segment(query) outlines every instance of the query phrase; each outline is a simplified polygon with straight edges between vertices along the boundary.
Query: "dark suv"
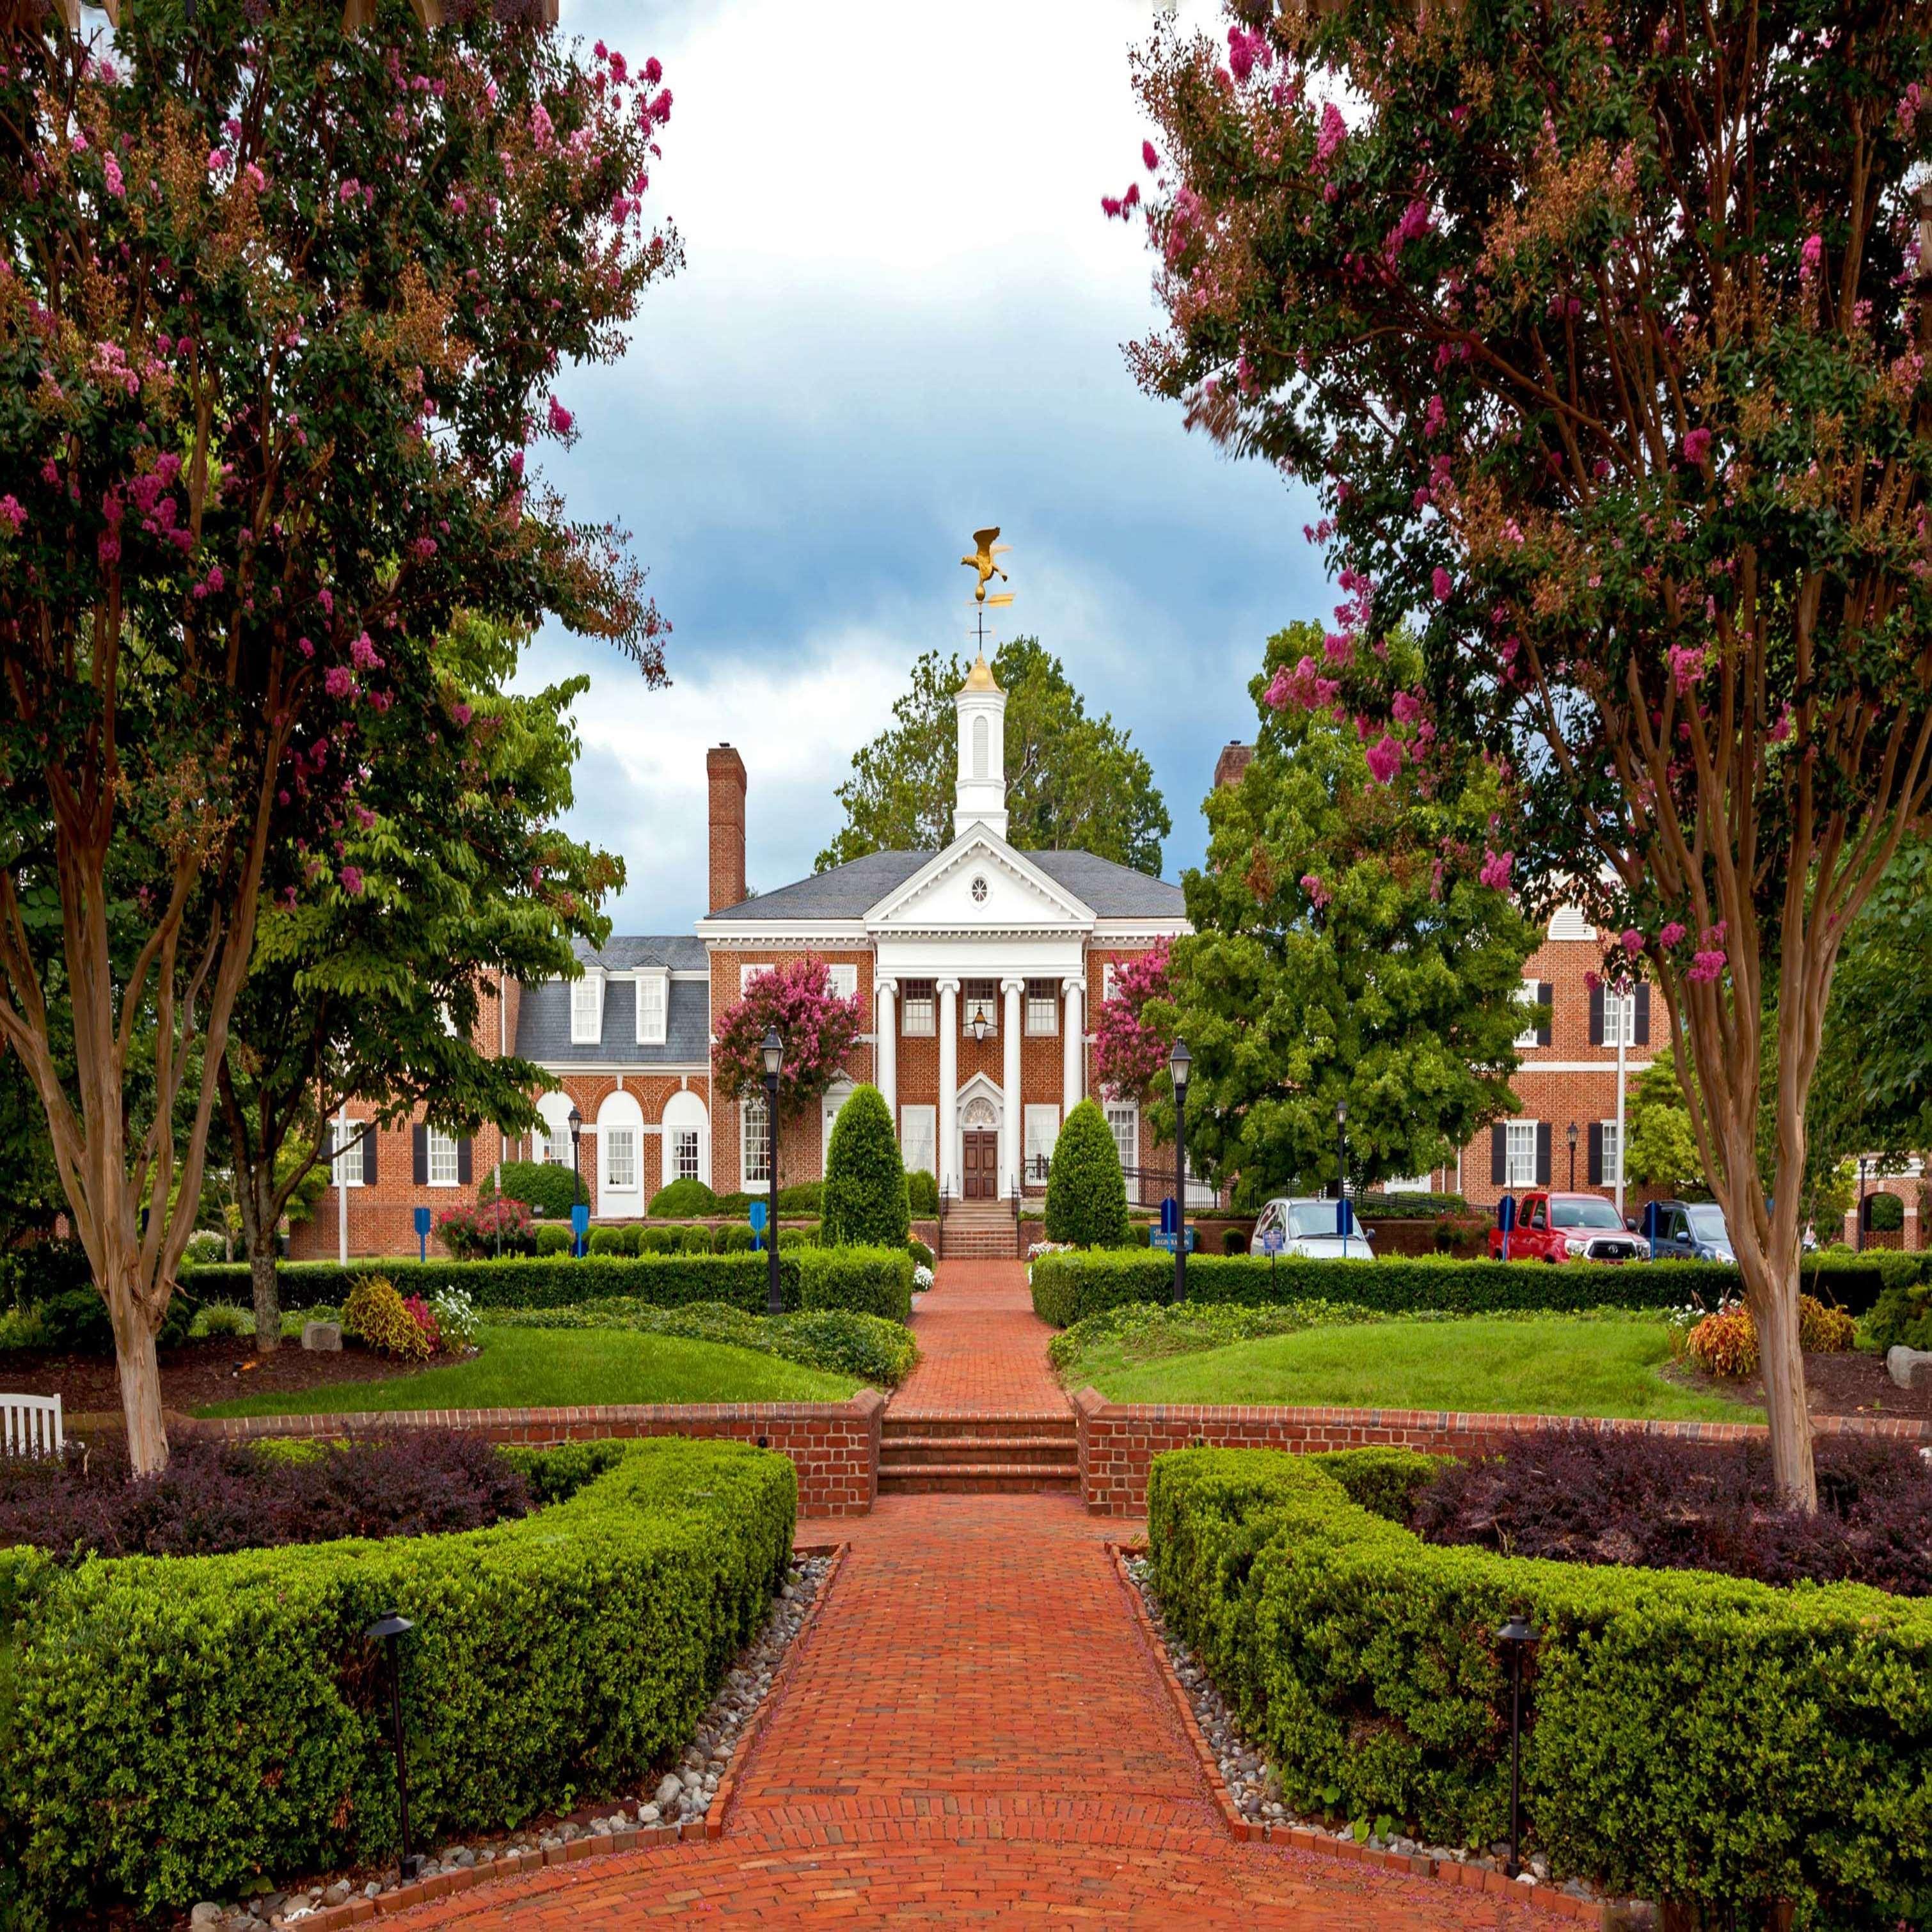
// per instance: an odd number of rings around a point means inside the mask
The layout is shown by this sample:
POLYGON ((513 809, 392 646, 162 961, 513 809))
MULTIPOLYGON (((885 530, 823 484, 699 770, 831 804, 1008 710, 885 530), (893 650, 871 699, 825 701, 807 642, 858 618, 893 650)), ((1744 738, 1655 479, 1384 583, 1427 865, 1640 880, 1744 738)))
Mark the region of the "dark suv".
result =
POLYGON ((1658 1258, 1680 1258, 1733 1263, 1736 1257, 1721 1208, 1714 1202, 1688 1203, 1668 1200, 1658 1204, 1658 1232, 1654 1250, 1658 1258))

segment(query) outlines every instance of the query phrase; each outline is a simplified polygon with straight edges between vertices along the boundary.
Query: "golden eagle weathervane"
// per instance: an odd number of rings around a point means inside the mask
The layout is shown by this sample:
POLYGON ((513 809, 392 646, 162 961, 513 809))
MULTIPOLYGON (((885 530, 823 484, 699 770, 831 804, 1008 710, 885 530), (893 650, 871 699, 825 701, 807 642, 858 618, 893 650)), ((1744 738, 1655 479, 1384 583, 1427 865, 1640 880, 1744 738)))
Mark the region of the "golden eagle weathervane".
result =
POLYGON ((995 562, 995 557, 1010 550, 1012 546, 998 543, 999 526, 979 530, 974 533, 974 552, 961 558, 962 566, 974 568, 977 574, 974 599, 976 607, 976 628, 973 635, 978 640, 982 655, 986 637, 985 614, 986 606, 1006 607, 1015 601, 1011 591, 988 595, 987 586, 991 578, 997 574, 1003 583, 1009 581, 1007 572, 995 562))

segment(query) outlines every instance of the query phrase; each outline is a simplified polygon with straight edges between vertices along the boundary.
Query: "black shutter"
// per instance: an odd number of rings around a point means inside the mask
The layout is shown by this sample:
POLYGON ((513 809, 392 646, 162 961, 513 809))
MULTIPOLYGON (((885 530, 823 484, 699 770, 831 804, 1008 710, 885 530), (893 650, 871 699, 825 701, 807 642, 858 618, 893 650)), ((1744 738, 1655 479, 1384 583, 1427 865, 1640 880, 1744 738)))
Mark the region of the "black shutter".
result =
POLYGON ((1594 1046, 1603 1046, 1605 1036, 1605 996, 1604 986, 1599 982, 1591 988, 1589 1044, 1594 1046))
POLYGON ((1592 1121, 1588 1127, 1588 1180, 1592 1187, 1603 1185, 1604 1154, 1602 1123, 1592 1121))
POLYGON ((1635 992, 1634 1043, 1639 1046, 1648 1046, 1650 1039, 1651 988, 1647 982, 1636 986, 1635 992))
POLYGON ((428 1180, 428 1129, 425 1124, 418 1123, 412 1126, 412 1176, 414 1184, 418 1186, 427 1186, 428 1180))
POLYGON ((1537 1039, 1538 1046, 1548 1046, 1552 1043, 1552 1030, 1553 1021, 1552 987, 1551 982, 1538 982, 1537 985, 1537 1003, 1549 1010, 1538 1028, 1537 1039))
POLYGON ((362 1184, 366 1186, 375 1186, 377 1180, 377 1128, 372 1124, 364 1134, 361 1150, 362 1184))
POLYGON ((1552 1135, 1551 1124, 1546 1121, 1537 1124, 1537 1182, 1539 1186, 1546 1187, 1550 1184, 1552 1166, 1552 1135))
POLYGON ((473 1141, 471 1137, 465 1136, 458 1139, 457 1144, 458 1168, 457 1179, 460 1185, 470 1185, 473 1179, 473 1141))
POLYGON ((1507 1130, 1505 1124, 1498 1121, 1492 1127, 1491 1178, 1492 1184, 1499 1186, 1505 1184, 1507 1172, 1507 1130))

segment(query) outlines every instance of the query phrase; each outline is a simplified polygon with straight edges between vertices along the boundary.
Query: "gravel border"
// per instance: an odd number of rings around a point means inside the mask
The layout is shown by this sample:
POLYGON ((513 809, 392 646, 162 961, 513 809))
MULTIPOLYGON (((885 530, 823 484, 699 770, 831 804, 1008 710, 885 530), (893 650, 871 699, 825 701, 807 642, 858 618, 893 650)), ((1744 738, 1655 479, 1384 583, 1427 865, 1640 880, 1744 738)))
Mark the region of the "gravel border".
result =
POLYGON ((1248 1738, 1208 1670, 1168 1624, 1153 1584, 1151 1562, 1144 1551, 1114 1547, 1120 1571, 1162 1664, 1170 1688, 1190 1718, 1202 1762, 1231 1832, 1241 1838, 1293 1844, 1307 1850, 1322 1850, 1480 1888, 1519 1894, 1532 1903, 1600 1923, 1633 1929, 1653 1922, 1652 1910, 1639 1901, 1613 1900, 1582 1880, 1554 1881, 1540 1854, 1528 1856, 1519 1877, 1512 1882, 1505 1874, 1507 1843, 1484 1847, 1454 1847, 1426 1844, 1397 1832, 1358 1836, 1352 1822, 1337 1828, 1329 1820, 1292 1812, 1281 1802, 1279 1781, 1262 1749, 1248 1738))
POLYGON ((391 1910, 404 1904, 391 1895, 406 1889, 416 1903, 428 1886, 434 1893, 543 1864, 561 1863, 596 1853, 719 1834, 736 1787, 737 1766, 754 1740, 763 1714, 794 1642, 822 1599, 843 1550, 797 1552, 761 1629, 741 1651, 682 1754, 638 1792, 529 1824, 519 1832, 442 1846, 405 1886, 394 1864, 281 1889, 266 1886, 246 1900, 231 1904, 204 1900, 179 1922, 199 1932, 261 1932, 297 1926, 327 1932, 358 1901, 389 1899, 391 1910))

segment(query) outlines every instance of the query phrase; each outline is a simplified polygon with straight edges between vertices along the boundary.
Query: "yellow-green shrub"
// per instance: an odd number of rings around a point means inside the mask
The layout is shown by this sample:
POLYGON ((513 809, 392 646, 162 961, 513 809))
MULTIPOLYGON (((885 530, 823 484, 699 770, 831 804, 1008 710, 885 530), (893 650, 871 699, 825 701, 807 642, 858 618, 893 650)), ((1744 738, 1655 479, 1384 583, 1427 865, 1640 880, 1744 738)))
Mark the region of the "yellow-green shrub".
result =
POLYGON ((344 1305, 344 1325, 346 1334, 376 1352, 406 1360, 428 1360, 434 1350, 430 1336, 406 1308, 404 1299, 386 1276, 368 1276, 357 1280, 344 1305))

